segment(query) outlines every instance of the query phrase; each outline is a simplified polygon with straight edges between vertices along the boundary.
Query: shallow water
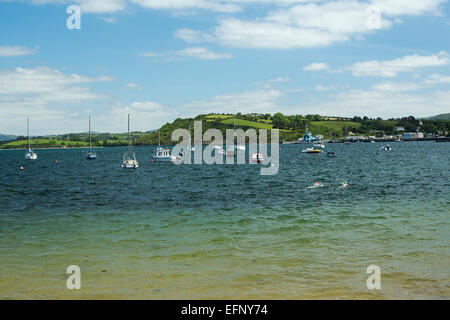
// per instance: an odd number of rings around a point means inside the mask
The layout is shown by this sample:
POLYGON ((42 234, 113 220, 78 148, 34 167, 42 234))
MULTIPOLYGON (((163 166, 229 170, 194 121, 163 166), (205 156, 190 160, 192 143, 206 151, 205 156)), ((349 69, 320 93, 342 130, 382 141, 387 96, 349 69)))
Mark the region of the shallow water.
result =
POLYGON ((379 151, 381 144, 328 145, 337 154, 336 158, 301 153, 301 145, 282 145, 280 153, 280 173, 274 176, 260 176, 259 165, 179 165, 150 163, 153 147, 134 148, 140 164, 139 170, 129 171, 120 168, 123 148, 97 149, 98 161, 85 161, 83 150, 39 150, 39 159, 34 162, 25 162, 24 151, 0 151, 0 299, 84 298, 89 299, 337 299, 347 298, 370 299, 450 299, 450 234, 449 219, 450 209, 449 166, 450 144, 430 142, 393 143, 393 152, 379 151), (70 265, 80 265, 82 276, 82 290, 66 289, 66 268, 70 265), (381 268, 382 290, 368 290, 366 268, 373 263, 381 268), (309 189, 317 180, 323 184, 322 188, 309 189), (349 184, 348 188, 339 187, 345 179, 349 184))

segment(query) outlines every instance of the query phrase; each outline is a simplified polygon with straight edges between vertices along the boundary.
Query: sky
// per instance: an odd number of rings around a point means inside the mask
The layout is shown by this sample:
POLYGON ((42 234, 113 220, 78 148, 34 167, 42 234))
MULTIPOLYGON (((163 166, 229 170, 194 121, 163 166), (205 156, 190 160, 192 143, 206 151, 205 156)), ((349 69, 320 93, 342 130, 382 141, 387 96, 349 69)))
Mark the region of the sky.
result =
POLYGON ((424 117, 450 112, 450 8, 447 0, 314 0, 0 0, 0 134, 26 135, 26 116, 30 117, 32 135, 56 134, 88 131, 88 116, 92 115, 93 130, 100 132, 125 132, 127 128, 127 113, 131 113, 132 131, 152 130, 179 117, 191 117, 205 113, 251 113, 316 114, 347 117, 362 116, 389 118, 407 116, 424 117), (66 12, 72 4, 80 8, 80 19, 71 19, 74 11, 66 12), (71 25, 80 20, 80 29, 67 27, 71 25))

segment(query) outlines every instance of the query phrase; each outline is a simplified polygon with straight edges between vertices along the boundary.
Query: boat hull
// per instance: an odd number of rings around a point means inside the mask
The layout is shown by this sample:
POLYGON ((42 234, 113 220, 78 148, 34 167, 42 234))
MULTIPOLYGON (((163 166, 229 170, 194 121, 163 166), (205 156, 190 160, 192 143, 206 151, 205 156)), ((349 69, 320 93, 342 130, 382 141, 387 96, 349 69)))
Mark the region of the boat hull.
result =
POLYGON ((25 156, 25 159, 28 160, 37 160, 37 154, 33 153, 31 154, 27 153, 25 156))

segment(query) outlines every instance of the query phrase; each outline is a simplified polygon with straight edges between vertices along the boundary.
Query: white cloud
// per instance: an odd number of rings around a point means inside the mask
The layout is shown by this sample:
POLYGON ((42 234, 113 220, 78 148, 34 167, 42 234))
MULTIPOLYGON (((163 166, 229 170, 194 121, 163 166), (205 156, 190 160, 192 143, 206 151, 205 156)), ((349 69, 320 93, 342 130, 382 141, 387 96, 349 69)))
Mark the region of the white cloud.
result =
POLYGON ((425 81, 426 84, 450 84, 450 76, 446 76, 438 74, 431 74, 425 81))
POLYGON ((359 116, 380 117, 387 118, 411 115, 418 117, 427 116, 448 112, 448 101, 450 101, 450 91, 439 91, 423 93, 408 93, 396 91, 382 90, 350 90, 338 93, 326 100, 320 101, 315 100, 304 103, 297 108, 296 112, 303 113, 316 113, 320 109, 320 114, 351 117, 355 115, 359 116))
POLYGON ((412 55, 405 56, 399 59, 379 61, 377 60, 361 62, 355 64, 349 68, 354 76, 369 76, 390 77, 394 77, 401 72, 413 72, 417 69, 427 67, 434 67, 443 66, 449 64, 449 55, 444 51, 442 51, 437 54, 428 56, 412 55))
POLYGON ((127 6, 127 0, 75 0, 76 3, 80 4, 83 13, 113 13, 118 12, 124 10, 127 6))
POLYGON ((228 13, 240 11, 241 7, 229 1, 205 0, 132 0, 132 2, 138 4, 143 7, 152 9, 175 10, 197 9, 208 10, 218 12, 223 12, 228 13))
POLYGON ((142 87, 135 83, 128 83, 126 86, 126 88, 138 89, 142 89, 142 87))
POLYGON ((291 80, 290 77, 277 77, 279 78, 270 79, 267 81, 274 83, 278 83, 289 82, 291 80))
POLYGON ((418 84, 414 83, 401 83, 387 82, 383 82, 373 86, 373 89, 377 91, 386 91, 395 92, 410 91, 414 91, 419 89, 423 87, 422 86, 418 84))
POLYGON ((101 119, 103 123, 102 131, 107 132, 125 132, 127 129, 127 114, 131 113, 131 131, 146 131, 159 128, 163 124, 167 122, 172 121, 178 116, 178 112, 175 108, 169 107, 153 101, 145 101, 143 102, 134 102, 126 106, 118 105, 109 108, 101 119))
POLYGON ((183 110, 191 112, 189 114, 191 115, 208 112, 231 112, 229 113, 238 112, 248 113, 255 112, 273 112, 278 109, 278 100, 284 96, 284 94, 277 90, 257 90, 255 91, 248 91, 237 93, 232 93, 215 96, 208 100, 200 100, 191 102, 183 106, 183 110))
POLYGON ((316 85, 315 88, 316 91, 326 91, 330 90, 330 87, 325 86, 321 85, 316 85))
POLYGON ((68 93, 68 90, 73 90, 73 85, 77 85, 82 83, 111 81, 113 78, 107 77, 91 78, 75 74, 65 75, 57 70, 46 67, 38 67, 33 69, 17 68, 15 70, 3 71, 0 72, 0 93, 8 95, 19 94, 57 94, 55 93, 61 94, 68 93))
MULTIPOLYGON (((367 9, 375 4, 381 11, 381 29, 388 29, 395 23, 401 23, 401 16, 417 16, 427 14, 440 14, 441 6, 446 0, 385 0, 375 0, 362 2, 350 0, 337 0, 335 1, 318 1, 314 3, 307 1, 265 1, 274 3, 287 5, 299 2, 306 2, 270 12, 265 17, 252 20, 233 18, 220 18, 218 25, 208 34, 204 32, 188 29, 183 29, 175 33, 176 36, 190 42, 214 41, 225 45, 249 48, 282 49, 319 47, 331 45, 335 43, 348 41, 352 39, 362 39, 367 34, 376 32, 368 27, 369 14, 367 9)), ((244 1, 249 3, 254 1, 244 1)))
POLYGON ((173 51, 166 53, 153 53, 155 52, 142 53, 141 56, 149 58, 157 58, 163 60, 170 61, 175 60, 194 59, 207 60, 230 59, 233 57, 230 53, 217 53, 213 52, 206 48, 202 47, 190 47, 185 49, 177 51, 173 51))
POLYGON ((0 126, 4 131, 19 134, 23 134, 20 130, 23 126, 23 115, 29 115, 37 120, 35 134, 44 133, 49 133, 48 130, 55 130, 61 132, 67 132, 78 124, 77 120, 78 110, 73 107, 85 102, 107 99, 107 95, 95 92, 86 87, 79 86, 88 83, 110 81, 111 77, 104 77, 92 78, 75 74, 68 75, 47 67, 40 67, 32 69, 17 68, 14 70, 0 71, 0 126))
POLYGON ((442 5, 448 1, 446 0, 373 0, 372 3, 380 9, 381 13, 386 15, 396 17, 394 16, 410 15, 414 16, 428 14, 432 14, 436 15, 440 14, 442 9, 442 5))
POLYGON ((317 71, 330 70, 330 66, 328 64, 324 63, 310 63, 312 64, 306 66, 301 70, 306 71, 317 71))
POLYGON ((33 55, 37 53, 38 49, 37 47, 33 49, 28 48, 19 46, 0 46, 0 57, 13 57, 20 56, 33 55))

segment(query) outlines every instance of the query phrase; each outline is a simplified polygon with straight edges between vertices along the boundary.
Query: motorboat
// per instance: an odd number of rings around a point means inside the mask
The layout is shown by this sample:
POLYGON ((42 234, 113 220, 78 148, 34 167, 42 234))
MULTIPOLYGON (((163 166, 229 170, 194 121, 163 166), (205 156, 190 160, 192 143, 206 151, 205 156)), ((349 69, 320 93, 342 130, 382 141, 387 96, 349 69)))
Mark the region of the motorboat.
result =
POLYGON ((302 153, 315 154, 319 153, 323 153, 323 151, 319 149, 315 148, 308 148, 306 149, 301 151, 302 153))
MULTIPOLYGON (((163 148, 159 146, 156 151, 155 155, 152 157, 158 162, 172 162, 176 161, 177 157, 170 154, 170 150, 166 148, 163 148)), ((177 156, 180 157, 180 155, 177 156)))

